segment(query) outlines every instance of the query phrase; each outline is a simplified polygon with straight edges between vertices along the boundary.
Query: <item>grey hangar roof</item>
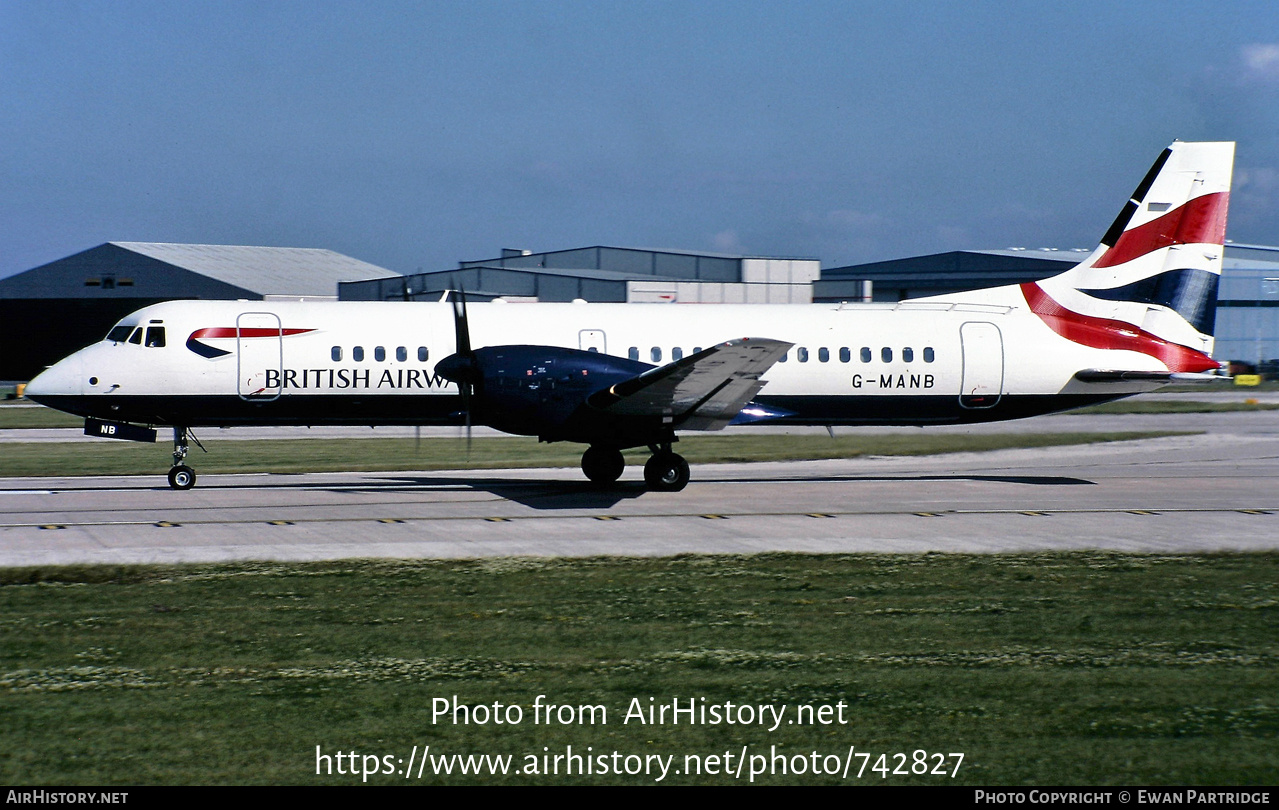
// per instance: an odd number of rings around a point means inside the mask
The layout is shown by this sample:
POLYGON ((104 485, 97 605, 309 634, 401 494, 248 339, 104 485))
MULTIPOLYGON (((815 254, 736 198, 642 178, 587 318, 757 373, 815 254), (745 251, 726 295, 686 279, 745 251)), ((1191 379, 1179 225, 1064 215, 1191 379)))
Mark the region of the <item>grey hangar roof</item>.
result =
POLYGON ((388 270, 332 251, 319 249, 127 242, 109 242, 0 280, 0 321, 6 325, 0 336, 0 380, 28 380, 54 361, 103 337, 112 324, 134 310, 160 301, 178 299, 233 300, 259 300, 277 298, 335 298, 338 282, 387 275, 388 270))
POLYGON ((386 269, 325 249, 129 242, 110 242, 0 280, 0 298, 206 298, 335 297, 338 282, 388 275, 386 269))

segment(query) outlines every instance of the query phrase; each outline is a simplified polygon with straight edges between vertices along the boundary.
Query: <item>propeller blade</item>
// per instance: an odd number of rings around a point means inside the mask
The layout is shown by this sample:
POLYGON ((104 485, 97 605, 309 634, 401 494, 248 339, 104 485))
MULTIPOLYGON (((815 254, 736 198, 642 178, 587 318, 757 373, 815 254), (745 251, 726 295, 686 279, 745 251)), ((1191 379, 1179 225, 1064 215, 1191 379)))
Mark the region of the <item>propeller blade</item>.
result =
POLYGON ((466 437, 466 456, 469 464, 472 446, 472 400, 475 378, 478 374, 476 357, 471 345, 464 288, 459 284, 452 300, 455 330, 456 381, 461 395, 466 437))
POLYGON ((465 294, 460 284, 452 300, 453 306, 455 333, 455 353, 470 357, 472 353, 467 314, 465 294))
POLYGON ((472 446, 472 428, 471 411, 467 407, 464 412, 466 441, 466 459, 468 464, 470 463, 472 446))

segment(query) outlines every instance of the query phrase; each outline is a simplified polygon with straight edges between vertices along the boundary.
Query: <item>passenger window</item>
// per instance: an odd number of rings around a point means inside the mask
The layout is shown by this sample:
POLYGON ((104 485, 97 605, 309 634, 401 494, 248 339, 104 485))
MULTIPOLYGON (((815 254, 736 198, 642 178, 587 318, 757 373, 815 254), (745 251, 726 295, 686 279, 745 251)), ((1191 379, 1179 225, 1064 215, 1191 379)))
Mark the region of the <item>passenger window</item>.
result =
POLYGON ((923 351, 923 356, 924 362, 929 363, 934 362, 935 357, 933 347, 926 347, 923 351))
POLYGON ((428 360, 429 354, 427 347, 418 347, 417 352, 417 357, 419 362, 425 362, 428 360))
POLYGON ((683 357, 683 351, 681 347, 676 347, 672 349, 672 360, 675 361, 681 360, 683 357))
POLYGON ((396 348, 396 360, 399 362, 406 362, 408 355, 407 348, 402 346, 396 348))
POLYGON ((881 350, 881 360, 885 363, 891 363, 893 359, 893 353, 891 347, 883 347, 881 350))
POLYGON ((797 358, 800 363, 804 363, 808 362, 809 356, 808 349, 805 347, 800 347, 797 351, 797 358))
POLYGON ((628 358, 633 361, 638 361, 639 357, 639 351, 638 347, 633 347, 628 348, 628 358))
POLYGON ((380 362, 385 361, 386 355, 385 348, 381 346, 377 346, 374 351, 374 355, 375 361, 380 362))
POLYGON ((142 327, 137 327, 129 338, 129 343, 137 345, 141 345, 143 332, 142 327))
POLYGON ((872 360, 872 353, 870 347, 862 347, 860 350, 860 358, 862 363, 870 363, 872 360))
POLYGON ((780 357, 778 361, 780 363, 784 363, 788 361, 789 357, 789 351, 780 357))
POLYGON ((652 362, 662 362, 662 352, 661 348, 657 347, 652 347, 650 351, 650 355, 652 362))
POLYGON ((693 352, 695 354, 699 353, 704 350, 703 349, 702 347, 698 346, 699 347, 694 347, 693 352))
POLYGON ((839 353, 840 363, 847 363, 851 361, 851 350, 847 347, 841 347, 839 353))
POLYGON ((161 326, 148 327, 146 334, 146 341, 145 345, 148 347, 164 347, 166 342, 165 335, 165 328, 161 326))
POLYGON ((818 351, 818 358, 820 362, 824 363, 828 362, 830 358, 829 351, 826 347, 821 347, 818 351))
POLYGON ((343 354, 341 346, 333 346, 331 349, 331 360, 334 362, 341 362, 343 354))
POLYGON ((352 357, 355 362, 363 362, 364 358, 364 350, 362 346, 355 346, 352 350, 352 357))
POLYGON ((914 355, 913 348, 907 347, 902 349, 902 357, 903 361, 909 363, 914 361, 914 355))

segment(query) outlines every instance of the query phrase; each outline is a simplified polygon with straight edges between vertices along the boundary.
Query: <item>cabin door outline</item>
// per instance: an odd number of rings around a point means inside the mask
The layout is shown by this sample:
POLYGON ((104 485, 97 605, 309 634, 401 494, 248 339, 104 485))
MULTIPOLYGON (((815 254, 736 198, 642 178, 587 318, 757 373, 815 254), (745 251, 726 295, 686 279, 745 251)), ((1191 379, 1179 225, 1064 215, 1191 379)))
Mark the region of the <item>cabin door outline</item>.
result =
POLYGON ((282 326, 279 316, 270 312, 246 312, 239 315, 236 322, 238 395, 246 401, 267 402, 280 398, 283 374, 282 341, 282 326))
POLYGON ((969 409, 987 409, 995 406, 1001 400, 1004 377, 1004 357, 1002 333, 995 324, 987 322, 966 322, 960 328, 962 351, 962 380, 959 400, 962 408, 969 409))

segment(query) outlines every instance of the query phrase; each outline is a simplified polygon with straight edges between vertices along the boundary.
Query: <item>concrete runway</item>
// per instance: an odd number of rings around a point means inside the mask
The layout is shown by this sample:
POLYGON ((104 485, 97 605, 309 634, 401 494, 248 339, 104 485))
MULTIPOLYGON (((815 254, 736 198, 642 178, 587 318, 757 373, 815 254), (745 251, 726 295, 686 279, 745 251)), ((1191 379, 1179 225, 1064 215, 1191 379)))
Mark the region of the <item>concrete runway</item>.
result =
POLYGON ((0 565, 328 559, 356 557, 461 558, 519 555, 654 555, 780 551, 827 552, 991 552, 1089 548, 1162 553, 1279 549, 1279 411, 1151 417, 1058 416, 977 428, 981 431, 1200 429, 1208 433, 1124 443, 925 457, 693 466, 693 482, 681 493, 646 493, 633 467, 614 490, 592 489, 575 469, 545 470, 203 476, 192 492, 171 492, 160 473, 145 477, 0 479, 0 565))

